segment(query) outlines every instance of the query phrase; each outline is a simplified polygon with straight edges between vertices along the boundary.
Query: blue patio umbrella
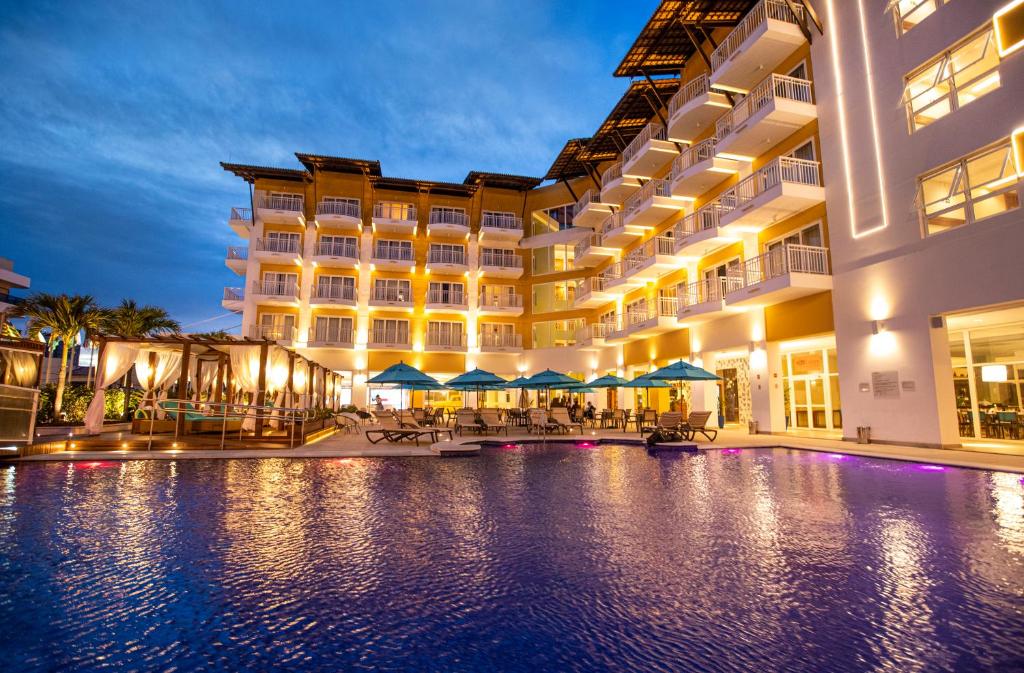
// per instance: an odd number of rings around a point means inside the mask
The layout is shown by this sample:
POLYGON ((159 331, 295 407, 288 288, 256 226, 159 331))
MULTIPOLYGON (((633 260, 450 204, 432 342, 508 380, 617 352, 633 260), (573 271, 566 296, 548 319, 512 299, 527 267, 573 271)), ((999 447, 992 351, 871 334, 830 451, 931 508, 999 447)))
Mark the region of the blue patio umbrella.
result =
POLYGON ((528 389, 544 390, 549 393, 552 388, 556 389, 569 387, 581 384, 579 380, 554 371, 550 369, 547 369, 529 378, 521 387, 528 389))
POLYGON ((528 398, 524 384, 529 383, 529 377, 521 376, 513 380, 506 382, 503 387, 507 389, 519 389, 521 392, 519 402, 519 407, 524 408, 528 406, 528 398), (523 398, 526 397, 525 404, 523 398))
POLYGON ((636 377, 633 381, 626 382, 622 387, 627 388, 643 388, 649 404, 650 398, 650 389, 665 388, 670 388, 673 386, 664 380, 657 380, 650 378, 650 373, 636 377))
POLYGON ((475 390, 477 394, 477 404, 479 407, 480 402, 479 397, 481 391, 486 390, 503 390, 508 382, 504 379, 488 371, 477 368, 473 370, 455 377, 447 382, 447 387, 456 390, 460 390, 464 391, 475 390))
POLYGON ((682 381, 703 381, 720 380, 720 377, 698 366, 679 360, 648 374, 647 377, 653 380, 668 381, 676 381, 680 382, 679 400, 682 400, 682 381))
POLYGON ((630 383, 624 378, 612 375, 605 375, 587 383, 586 386, 597 388, 613 388, 622 387, 630 383))
MULTIPOLYGON (((404 390, 416 386, 439 386, 435 389, 443 388, 442 384, 432 377, 401 361, 387 368, 379 374, 367 380, 367 384, 389 384, 398 386, 404 395, 404 390)), ((428 388, 417 388, 422 390, 428 388)))

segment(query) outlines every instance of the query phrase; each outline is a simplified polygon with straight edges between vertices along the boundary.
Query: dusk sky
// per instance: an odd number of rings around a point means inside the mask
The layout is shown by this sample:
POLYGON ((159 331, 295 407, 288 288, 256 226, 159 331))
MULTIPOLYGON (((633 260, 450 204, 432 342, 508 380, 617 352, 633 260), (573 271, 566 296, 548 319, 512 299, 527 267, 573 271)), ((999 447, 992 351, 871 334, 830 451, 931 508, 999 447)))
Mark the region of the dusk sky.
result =
POLYGON ((224 264, 226 246, 241 243, 226 224, 231 205, 248 205, 245 183, 220 169, 220 160, 297 168, 296 151, 381 160, 384 175, 458 181, 471 169, 542 176, 567 138, 591 135, 629 84, 610 75, 658 2, 504 2, 448 0, 435 2, 215 3, 211 2, 111 3, 4 2, 0 16, 0 183, 1 256, 13 258, 16 271, 32 277, 32 290, 92 294, 103 304, 116 304, 123 296, 164 306, 191 331, 236 327, 241 321, 220 307, 221 288, 240 283, 224 264))

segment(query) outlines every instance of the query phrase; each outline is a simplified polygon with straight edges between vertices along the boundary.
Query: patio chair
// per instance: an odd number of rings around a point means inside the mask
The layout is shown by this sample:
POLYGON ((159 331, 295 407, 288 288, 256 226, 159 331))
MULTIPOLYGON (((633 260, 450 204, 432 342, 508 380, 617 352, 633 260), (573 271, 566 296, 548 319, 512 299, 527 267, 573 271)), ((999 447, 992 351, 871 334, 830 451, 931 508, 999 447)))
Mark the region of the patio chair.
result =
POLYGON ((653 432, 657 430, 663 430, 680 431, 680 427, 683 422, 683 415, 679 412, 663 412, 657 421, 650 424, 643 423, 640 432, 641 434, 653 432))
POLYGON ((508 425, 504 423, 500 420, 498 410, 496 409, 481 409, 479 413, 480 420, 487 427, 483 428, 487 431, 493 430, 497 433, 503 431, 508 435, 508 425))
POLYGON ((708 440, 713 442, 717 436, 717 430, 713 428, 708 428, 707 423, 711 416, 711 411, 702 411, 700 412, 691 412, 687 420, 679 425, 679 431, 685 435, 687 440, 692 441, 698 433, 704 435, 708 440))
POLYGON ((454 438, 453 431, 450 429, 442 427, 428 427, 419 423, 414 419, 404 419, 401 424, 402 428, 425 431, 432 431, 435 435, 435 441, 439 441, 439 437, 446 433, 450 441, 454 438))
POLYGON ((546 410, 542 409, 529 409, 527 417, 527 429, 528 433, 541 432, 545 433, 559 429, 558 424, 551 421, 546 410))
POLYGON ((628 421, 628 411, 625 409, 617 409, 613 411, 611 422, 612 428, 621 428, 625 431, 627 429, 628 421))
POLYGON ((432 429, 425 429, 403 428, 395 417, 382 414, 378 420, 379 428, 375 429, 368 429, 365 433, 366 439, 372 444, 376 444, 382 441, 386 441, 390 443, 399 443, 403 441, 414 441, 418 447, 421 438, 427 437, 433 442, 437 441, 436 431, 432 429))
POLYGON ((455 411, 455 424, 454 429, 461 436, 466 429, 479 433, 485 432, 485 427, 478 423, 476 417, 476 413, 470 409, 460 409, 455 411))
POLYGON ((553 407, 550 412, 550 419, 557 425, 559 430, 569 433, 573 427, 577 428, 582 436, 583 432, 583 425, 570 419, 567 409, 564 407, 553 407))
POLYGON ((648 409, 639 410, 634 420, 638 433, 643 434, 643 427, 657 427, 658 415, 656 410, 648 408, 648 409))

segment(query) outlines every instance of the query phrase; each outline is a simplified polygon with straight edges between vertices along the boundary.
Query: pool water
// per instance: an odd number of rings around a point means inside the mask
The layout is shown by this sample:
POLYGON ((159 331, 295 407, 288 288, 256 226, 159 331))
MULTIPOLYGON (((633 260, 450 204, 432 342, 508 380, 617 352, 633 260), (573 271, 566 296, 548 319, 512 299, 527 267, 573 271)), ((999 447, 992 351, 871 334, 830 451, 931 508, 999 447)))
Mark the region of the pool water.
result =
POLYGON ((651 457, 640 447, 490 447, 477 459, 190 460, 0 465, 0 661, 6 671, 339 671, 344 670, 551 671, 851 671, 1022 670, 1024 661, 1024 494, 1021 476, 788 450, 751 450, 651 457))

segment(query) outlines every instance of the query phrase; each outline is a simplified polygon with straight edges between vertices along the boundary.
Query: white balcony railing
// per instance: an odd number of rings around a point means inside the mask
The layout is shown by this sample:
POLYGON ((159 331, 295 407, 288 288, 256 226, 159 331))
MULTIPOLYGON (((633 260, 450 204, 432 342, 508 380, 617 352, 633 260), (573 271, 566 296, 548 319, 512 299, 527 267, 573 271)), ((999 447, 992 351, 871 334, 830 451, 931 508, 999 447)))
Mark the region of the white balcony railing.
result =
POLYGON ((347 346, 351 347, 354 343, 354 330, 350 327, 332 328, 328 326, 317 326, 319 327, 310 328, 308 340, 310 344, 337 346, 347 346))
POLYGON ((602 185, 607 185, 609 182, 622 177, 622 162, 620 161, 608 167, 602 174, 602 185))
POLYGON ((461 249, 445 249, 431 248, 428 253, 427 263, 434 264, 466 265, 466 258, 465 251, 461 249))
POLYGON ((244 246, 231 246, 227 248, 227 260, 233 260, 244 261, 248 259, 248 247, 244 246))
POLYGON ((376 328, 371 330, 369 337, 369 342, 371 345, 384 346, 409 346, 409 334, 407 329, 382 329, 376 328))
POLYGON ((251 208, 243 207, 231 207, 230 220, 243 220, 252 223, 252 212, 251 208))
POLYGON ((386 202, 374 203, 373 214, 374 218, 408 222, 415 223, 417 220, 417 211, 415 206, 411 204, 386 202))
POLYGON ((813 103, 811 81, 773 73, 756 86, 729 112, 723 115, 716 123, 716 136, 721 139, 728 135, 735 129, 740 127, 759 111, 777 99, 786 99, 806 103, 813 103))
POLYGON ((595 230, 595 231, 603 236, 609 232, 622 226, 622 221, 623 215, 622 211, 616 211, 607 216, 595 230))
POLYGON ((223 301, 235 301, 240 302, 244 300, 244 288, 236 287, 225 287, 223 294, 223 301))
POLYGON ((823 247, 788 244, 775 248, 743 262, 740 269, 735 272, 729 285, 729 291, 754 285, 791 273, 802 273, 822 275, 829 275, 828 250, 823 247))
POLYGON ((481 309, 492 308, 498 308, 502 309, 511 308, 521 308, 523 305, 523 295, 516 293, 499 292, 501 293, 481 293, 479 297, 479 306, 481 309))
POLYGON ((260 251, 290 254, 300 254, 300 243, 297 237, 293 238, 261 238, 256 240, 256 250, 260 251))
POLYGON ((295 327, 290 325, 273 324, 271 325, 254 325, 249 328, 249 338, 256 339, 278 341, 296 341, 297 331, 295 327))
POLYGON ((260 196, 259 207, 266 209, 299 212, 304 211, 304 197, 301 195, 279 194, 265 194, 260 196))
POLYGON ((426 300, 428 304, 440 304, 458 306, 467 306, 467 297, 463 291, 456 291, 440 289, 435 288, 428 291, 426 300))
POLYGON ((689 283, 680 283, 677 287, 677 303, 682 306, 694 306, 708 302, 721 301, 725 294, 727 278, 717 276, 712 278, 707 278, 689 283))
POLYGON ((583 327, 578 331, 583 333, 577 335, 577 341, 589 341, 595 339, 605 339, 612 330, 613 332, 616 324, 609 322, 593 322, 583 327))
POLYGON ((719 226, 721 215, 729 211, 722 206, 721 201, 715 200, 703 206, 693 213, 686 216, 674 226, 675 243, 677 248, 682 246, 686 238, 693 235, 719 226))
POLYGON ((523 264, 522 257, 513 251, 484 249, 480 254, 480 266, 487 267, 522 268, 523 264))
POLYGON ((468 217, 465 212, 451 210, 433 209, 429 215, 429 224, 448 224, 469 227, 469 222, 468 217))
POLYGON ((716 152, 716 137, 711 137, 689 147, 673 160, 671 173, 674 180, 678 178, 684 171, 697 164, 703 161, 713 158, 716 152))
POLYGON ((814 186, 820 186, 819 162, 781 155, 721 194, 719 201, 725 213, 742 207, 759 195, 770 189, 783 183, 790 183, 814 186))
POLYGON ((786 0, 763 0, 759 4, 752 8, 742 20, 733 29, 726 38, 714 51, 711 56, 711 64, 712 70, 716 70, 728 60, 739 48, 747 38, 757 30, 760 25, 769 19, 798 24, 803 20, 803 7, 797 3, 791 3, 796 9, 799 17, 795 16, 786 0))
POLYGON ((384 245, 379 245, 374 247, 373 256, 374 260, 389 261, 414 261, 414 254, 411 246, 405 247, 399 247, 384 245))
POLYGON ((622 160, 623 164, 629 163, 643 147, 646 144, 652 140, 667 140, 667 135, 666 128, 659 122, 651 122, 627 145, 622 154, 622 160))
POLYGON ((578 241, 574 248, 576 258, 580 258, 593 247, 602 247, 603 243, 603 234, 594 232, 588 235, 578 241))
POLYGON ((574 217, 584 210, 591 202, 597 201, 599 195, 593 189, 589 189, 581 196, 574 206, 573 213, 574 217))
POLYGON ((681 108, 691 101, 699 96, 709 93, 710 90, 708 77, 706 73, 702 73, 682 86, 673 96, 669 104, 669 113, 670 119, 681 108))
POLYGON ((341 257, 345 258, 358 259, 359 256, 358 247, 353 239, 348 241, 319 241, 316 248, 315 254, 321 256, 341 257))
POLYGON ((352 285, 322 284, 324 285, 318 285, 313 288, 313 297, 317 299, 328 300, 335 300, 356 301, 356 288, 352 285))
POLYGON ((466 333, 454 333, 443 331, 432 331, 428 328, 426 335, 426 347, 457 348, 465 348, 468 341, 466 333))
POLYGON ((671 197, 671 185, 668 180, 660 179, 655 179, 647 182, 636 192, 629 197, 624 204, 622 210, 623 216, 627 216, 637 211, 643 203, 655 196, 667 197, 671 197))
POLYGON ((322 200, 317 207, 317 215, 332 215, 349 217, 359 219, 361 216, 361 211, 360 202, 356 200, 349 201, 339 200, 322 200))
POLYGON ((582 300, 590 297, 593 292, 603 292, 607 281, 607 277, 603 275, 599 275, 578 280, 576 285, 575 296, 577 300, 582 300))
POLYGON ((522 334, 495 333, 485 332, 480 335, 480 347, 505 348, 522 348, 522 334))
POLYGON ((411 303, 411 291, 407 288, 405 289, 393 287, 375 287, 372 294, 371 301, 395 303, 411 303))
POLYGON ((298 286, 296 282, 278 281, 253 281, 252 286, 252 293, 257 295, 275 297, 280 297, 294 299, 298 297, 298 286))
POLYGON ((522 218, 517 216, 512 213, 485 211, 482 213, 481 226, 484 228, 507 230, 514 231, 523 229, 523 222, 522 218))

